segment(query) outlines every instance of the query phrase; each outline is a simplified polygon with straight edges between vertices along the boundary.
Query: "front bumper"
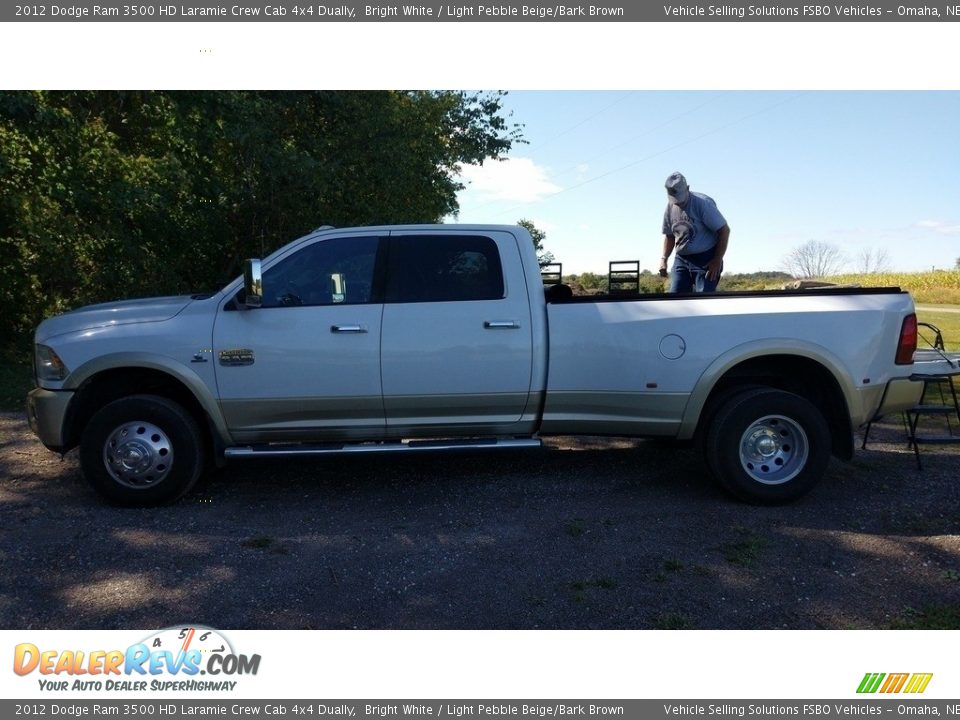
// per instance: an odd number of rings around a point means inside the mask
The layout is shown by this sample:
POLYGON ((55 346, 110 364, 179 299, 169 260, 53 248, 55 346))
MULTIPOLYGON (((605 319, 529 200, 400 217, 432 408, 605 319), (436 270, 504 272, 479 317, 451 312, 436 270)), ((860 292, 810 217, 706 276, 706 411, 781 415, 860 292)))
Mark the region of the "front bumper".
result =
POLYGON ((63 437, 64 421, 68 406, 74 395, 73 391, 52 391, 40 388, 36 388, 27 395, 27 417, 32 430, 47 448, 60 452, 64 446, 63 437))

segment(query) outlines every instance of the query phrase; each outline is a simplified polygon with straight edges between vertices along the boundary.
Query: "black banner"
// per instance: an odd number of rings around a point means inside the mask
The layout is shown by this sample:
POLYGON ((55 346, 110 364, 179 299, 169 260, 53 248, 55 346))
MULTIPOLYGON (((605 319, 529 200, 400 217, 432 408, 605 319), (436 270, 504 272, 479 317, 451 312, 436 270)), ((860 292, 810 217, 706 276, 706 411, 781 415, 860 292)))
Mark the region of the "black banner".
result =
POLYGON ((293 0, 206 2, 185 3, 149 2, 136 3, 107 0, 96 2, 74 0, 70 2, 42 2, 4 6, 0 10, 0 21, 55 22, 372 22, 783 22, 954 22, 960 19, 960 5, 947 2, 927 4, 914 2, 898 3, 894 0, 827 4, 724 2, 711 3, 696 1, 668 0, 656 3, 619 4, 600 0, 590 3, 542 3, 505 0, 498 2, 367 2, 315 3, 293 0))
POLYGON ((811 718, 921 715, 946 716, 960 713, 959 701, 937 700, 923 701, 898 697, 882 699, 806 700, 446 700, 294 700, 231 699, 199 701, 188 699, 141 699, 0 701, 0 718, 36 717, 51 718, 100 717, 180 719, 203 717, 239 718, 265 717, 278 718, 326 718, 366 720, 400 717, 406 718, 503 720, 507 718, 539 719, 548 718, 623 718, 627 720, 652 720, 691 717, 747 718, 760 717, 769 719, 807 717, 811 718))

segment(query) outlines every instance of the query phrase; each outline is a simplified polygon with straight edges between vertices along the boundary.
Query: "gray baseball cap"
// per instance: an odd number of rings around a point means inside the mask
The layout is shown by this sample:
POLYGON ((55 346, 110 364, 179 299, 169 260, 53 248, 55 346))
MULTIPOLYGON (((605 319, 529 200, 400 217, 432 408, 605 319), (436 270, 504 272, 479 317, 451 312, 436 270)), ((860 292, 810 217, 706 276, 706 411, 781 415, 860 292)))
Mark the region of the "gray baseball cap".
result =
POLYGON ((689 197, 689 187, 685 178, 680 172, 674 172, 666 179, 665 186, 670 202, 677 204, 682 204, 686 202, 689 197))

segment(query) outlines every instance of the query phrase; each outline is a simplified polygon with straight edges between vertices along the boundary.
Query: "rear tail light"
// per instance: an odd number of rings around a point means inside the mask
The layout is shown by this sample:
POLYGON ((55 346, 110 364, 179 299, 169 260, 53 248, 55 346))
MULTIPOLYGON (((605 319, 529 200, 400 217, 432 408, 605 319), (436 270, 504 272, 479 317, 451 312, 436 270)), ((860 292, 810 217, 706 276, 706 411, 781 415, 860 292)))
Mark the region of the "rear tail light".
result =
POLYGON ((912 364, 914 360, 914 353, 917 347, 918 332, 917 331, 917 319, 915 314, 910 314, 904 318, 902 325, 896 354, 895 363, 899 365, 912 364))

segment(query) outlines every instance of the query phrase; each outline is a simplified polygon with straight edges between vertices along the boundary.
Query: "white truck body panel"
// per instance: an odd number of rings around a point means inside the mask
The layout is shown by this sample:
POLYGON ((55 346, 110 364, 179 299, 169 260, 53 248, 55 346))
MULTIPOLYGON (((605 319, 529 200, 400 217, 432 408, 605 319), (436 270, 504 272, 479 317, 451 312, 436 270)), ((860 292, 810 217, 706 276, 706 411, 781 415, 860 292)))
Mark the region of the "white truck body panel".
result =
POLYGON ((891 342, 913 305, 908 295, 827 295, 813 291, 805 295, 753 297, 715 296, 635 301, 549 304, 550 368, 543 431, 570 432, 574 424, 589 423, 599 432, 644 435, 691 435, 691 423, 680 433, 689 398, 721 358, 728 357, 737 362, 761 354, 801 355, 818 361, 833 372, 847 398, 854 427, 868 421, 876 410, 882 388, 895 374, 908 375, 892 363, 896 348, 891 342))
MULTIPOLYGON (((464 302, 408 302, 390 303, 385 306, 381 346, 384 404, 388 426, 402 435, 416 430, 434 432, 465 425, 479 433, 487 426, 496 426, 506 433, 523 419, 531 389, 533 346, 530 303, 517 239, 512 233, 486 232, 496 243, 504 269, 504 289, 502 298, 464 302)), ((407 231, 392 233, 397 236, 425 234, 407 231)), ((518 426, 512 429, 518 433, 524 430, 518 426)))

